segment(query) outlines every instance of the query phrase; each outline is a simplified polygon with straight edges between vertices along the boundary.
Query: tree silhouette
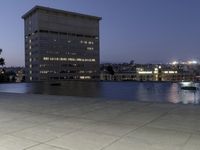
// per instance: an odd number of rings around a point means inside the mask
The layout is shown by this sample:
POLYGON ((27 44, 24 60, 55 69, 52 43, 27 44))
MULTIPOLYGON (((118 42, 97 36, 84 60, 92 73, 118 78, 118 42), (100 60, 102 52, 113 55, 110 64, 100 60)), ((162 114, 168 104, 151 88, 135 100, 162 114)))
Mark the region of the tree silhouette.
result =
MULTIPOLYGON (((0 66, 4 66, 5 65, 5 61, 4 58, 1 57, 0 60, 0 66)), ((2 49, 0 49, 0 56, 2 52, 2 49)))
POLYGON ((0 58, 0 66, 4 66, 5 65, 5 61, 4 58, 0 58))
MULTIPOLYGON (((0 68, 0 82, 6 82, 8 79, 6 75, 5 74, 5 70, 3 68, 4 64, 5 66, 5 62, 4 58, 0 57, 0 66, 2 66, 2 68, 0 68)), ((0 56, 2 52, 2 49, 0 49, 0 56)))
POLYGON ((106 69, 110 75, 114 75, 115 73, 113 67, 109 65, 109 67, 108 65, 106 69))

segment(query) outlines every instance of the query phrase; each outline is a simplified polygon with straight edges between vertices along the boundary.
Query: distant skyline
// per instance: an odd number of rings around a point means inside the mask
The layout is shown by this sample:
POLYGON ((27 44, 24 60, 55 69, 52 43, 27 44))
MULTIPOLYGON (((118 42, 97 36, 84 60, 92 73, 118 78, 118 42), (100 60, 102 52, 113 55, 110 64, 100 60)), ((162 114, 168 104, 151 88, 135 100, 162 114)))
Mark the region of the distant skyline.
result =
POLYGON ((100 43, 101 62, 128 62, 131 60, 135 60, 135 62, 140 63, 167 62, 179 59, 196 59, 200 58, 200 2, 199 0, 127 0, 123 1, 119 0, 53 0, 18 0, 20 1, 12 0, 2 0, 0 3, 0 16, 1 20, 0 31, 0 46, 3 50, 2 56, 6 59, 6 66, 24 66, 24 23, 21 17, 22 15, 36 5, 44 6, 92 15, 103 17, 100 25, 100 43))

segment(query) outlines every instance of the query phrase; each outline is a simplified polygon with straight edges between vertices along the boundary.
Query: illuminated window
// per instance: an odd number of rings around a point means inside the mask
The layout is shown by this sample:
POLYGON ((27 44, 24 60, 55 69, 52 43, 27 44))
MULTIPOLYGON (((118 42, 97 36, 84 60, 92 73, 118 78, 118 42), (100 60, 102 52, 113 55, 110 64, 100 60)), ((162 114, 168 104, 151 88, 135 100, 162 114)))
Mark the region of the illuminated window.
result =
POLYGON ((32 77, 30 77, 30 81, 32 81, 32 77))
POLYGON ((91 76, 80 76, 80 79, 91 79, 91 76))
POLYGON ((50 71, 40 71, 40 74, 46 74, 50 71))
POLYGON ((60 58, 61 61, 67 61, 67 58, 60 58))
POLYGON ((154 71, 155 74, 158 74, 158 71, 154 71))
POLYGON ((82 61, 82 59, 81 58, 77 58, 77 61, 82 61))
POLYGON ((33 55, 32 54, 32 52, 29 52, 29 56, 33 55))
POLYGON ((29 68, 32 68, 32 65, 30 63, 29 68))
POLYGON ((75 58, 68 58, 68 61, 75 61, 75 58))
POLYGON ((152 74, 152 71, 138 71, 139 74, 152 74))
POLYGON ((92 47, 87 47, 87 50, 94 50, 94 48, 92 47))
POLYGON ((91 79, 91 77, 89 76, 85 76, 85 79, 91 79))
POLYGON ((80 76, 80 79, 85 79, 85 77, 84 76, 80 76))
POLYGON ((32 49, 31 45, 30 47, 29 45, 29 49, 32 49))
POLYGON ((49 57, 43 57, 43 60, 49 60, 49 57))

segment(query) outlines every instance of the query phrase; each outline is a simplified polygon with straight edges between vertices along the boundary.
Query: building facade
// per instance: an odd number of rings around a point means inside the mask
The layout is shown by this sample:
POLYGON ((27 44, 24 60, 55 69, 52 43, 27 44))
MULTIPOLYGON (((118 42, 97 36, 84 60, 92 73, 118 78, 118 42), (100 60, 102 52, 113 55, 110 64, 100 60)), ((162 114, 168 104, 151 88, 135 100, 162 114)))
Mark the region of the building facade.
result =
POLYGON ((21 17, 24 19, 25 31, 25 67, 26 81, 38 81, 61 80, 99 80, 99 60, 100 62, 99 53, 99 21, 102 19, 99 17, 70 12, 40 6, 36 6, 21 17))

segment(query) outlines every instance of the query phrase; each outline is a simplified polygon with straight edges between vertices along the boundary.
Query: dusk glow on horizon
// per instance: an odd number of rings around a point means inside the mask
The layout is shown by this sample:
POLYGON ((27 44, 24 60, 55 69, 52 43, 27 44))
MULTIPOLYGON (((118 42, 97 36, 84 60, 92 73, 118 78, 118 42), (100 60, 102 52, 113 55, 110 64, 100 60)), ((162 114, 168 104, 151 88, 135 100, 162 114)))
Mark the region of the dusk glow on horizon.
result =
POLYGON ((55 1, 51 0, 22 0, 18 1, 12 0, 2 0, 0 3, 0 16, 1 20, 0 37, 0 49, 4 50, 3 51, 1 56, 5 58, 6 66, 24 66, 24 22, 21 16, 36 5, 38 5, 75 12, 102 17, 100 24, 100 54, 101 62, 128 62, 134 59, 136 63, 158 63, 173 62, 174 64, 178 63, 178 60, 192 60, 187 63, 194 64, 200 59, 200 41, 200 1, 198 0, 127 0, 125 1, 117 0, 59 0, 55 1))

